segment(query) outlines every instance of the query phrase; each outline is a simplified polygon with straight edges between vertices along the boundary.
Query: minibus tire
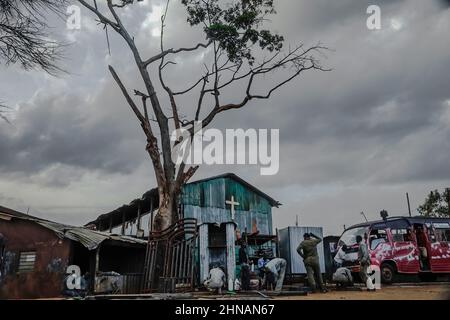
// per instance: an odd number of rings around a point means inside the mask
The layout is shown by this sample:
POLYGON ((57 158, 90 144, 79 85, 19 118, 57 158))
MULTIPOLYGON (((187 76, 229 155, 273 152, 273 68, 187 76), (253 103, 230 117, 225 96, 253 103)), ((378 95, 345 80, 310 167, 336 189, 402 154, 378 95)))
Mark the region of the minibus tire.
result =
POLYGON ((387 263, 383 263, 385 264, 382 264, 380 269, 381 273, 381 282, 385 284, 391 284, 396 281, 395 280, 396 272, 395 268, 391 265, 387 263))

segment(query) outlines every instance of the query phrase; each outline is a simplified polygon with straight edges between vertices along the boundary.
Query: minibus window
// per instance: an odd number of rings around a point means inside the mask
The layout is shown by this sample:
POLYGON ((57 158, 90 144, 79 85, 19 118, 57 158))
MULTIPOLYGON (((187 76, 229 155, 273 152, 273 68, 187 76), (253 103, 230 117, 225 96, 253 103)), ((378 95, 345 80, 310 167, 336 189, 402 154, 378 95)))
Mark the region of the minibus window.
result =
POLYGON ((407 229, 391 229, 391 232, 393 239, 394 242, 407 242, 412 241, 411 230, 407 229))
POLYGON ((436 242, 450 242, 450 229, 436 229, 435 232, 436 238, 436 242))
POLYGON ((436 239, 436 236, 432 228, 428 228, 428 236, 430 241, 434 243, 434 242, 438 241, 436 239))
POLYGON ((373 229, 375 230, 371 230, 369 238, 370 245, 370 249, 373 250, 381 244, 387 242, 387 234, 385 229, 373 229))
POLYGON ((358 227, 360 228, 356 228, 350 229, 344 232, 339 241, 339 246, 343 246, 344 244, 348 246, 352 246, 356 245, 356 238, 359 234, 362 238, 364 238, 364 234, 366 234, 369 228, 365 227, 358 227))

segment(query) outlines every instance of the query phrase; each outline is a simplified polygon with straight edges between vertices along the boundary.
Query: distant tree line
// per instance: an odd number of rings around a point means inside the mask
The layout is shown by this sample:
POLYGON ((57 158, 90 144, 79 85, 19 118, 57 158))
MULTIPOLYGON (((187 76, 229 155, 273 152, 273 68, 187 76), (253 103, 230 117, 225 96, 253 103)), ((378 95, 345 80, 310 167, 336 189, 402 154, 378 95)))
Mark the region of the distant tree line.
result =
POLYGON ((450 217, 450 188, 447 188, 441 192, 438 190, 431 191, 425 200, 425 202, 417 209, 420 214, 424 216, 431 217, 450 217))

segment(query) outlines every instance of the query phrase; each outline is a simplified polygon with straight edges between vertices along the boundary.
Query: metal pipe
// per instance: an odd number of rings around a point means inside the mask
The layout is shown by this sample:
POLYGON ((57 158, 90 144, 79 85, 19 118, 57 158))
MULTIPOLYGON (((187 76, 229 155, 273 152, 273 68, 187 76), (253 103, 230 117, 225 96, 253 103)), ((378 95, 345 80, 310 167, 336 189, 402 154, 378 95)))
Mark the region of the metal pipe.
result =
POLYGON ((364 212, 363 211, 359 214, 363 215, 364 219, 365 217, 366 222, 368 222, 368 220, 364 212))

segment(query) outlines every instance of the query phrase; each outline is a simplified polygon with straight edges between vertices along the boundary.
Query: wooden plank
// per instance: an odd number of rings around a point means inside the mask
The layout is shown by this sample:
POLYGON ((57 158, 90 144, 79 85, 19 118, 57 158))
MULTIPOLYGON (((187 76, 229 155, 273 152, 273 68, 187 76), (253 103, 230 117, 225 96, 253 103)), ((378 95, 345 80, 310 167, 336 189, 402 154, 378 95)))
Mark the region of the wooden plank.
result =
POLYGON ((140 230, 141 226, 141 204, 139 201, 138 205, 137 220, 137 231, 140 230))
POLYGON ((228 223, 226 226, 226 231, 227 253, 227 273, 228 273, 227 277, 228 281, 228 291, 234 292, 235 275, 236 265, 235 242, 235 223, 228 223))
POLYGON ((122 214, 122 225, 121 234, 124 235, 125 235, 125 223, 126 225, 125 215, 123 211, 122 214))
POLYGON ((202 284, 208 277, 209 273, 209 260, 208 237, 208 224, 204 224, 199 227, 199 244, 200 262, 199 260, 200 266, 200 280, 202 284))

